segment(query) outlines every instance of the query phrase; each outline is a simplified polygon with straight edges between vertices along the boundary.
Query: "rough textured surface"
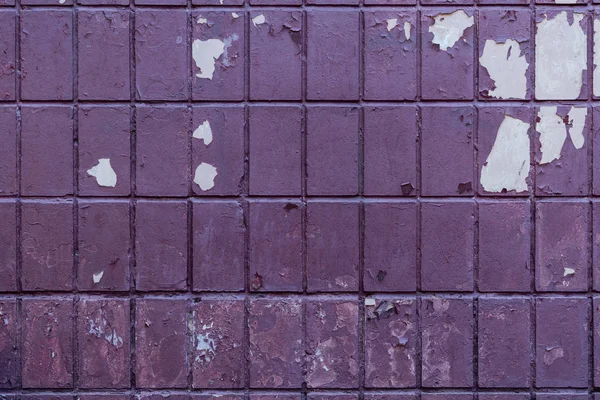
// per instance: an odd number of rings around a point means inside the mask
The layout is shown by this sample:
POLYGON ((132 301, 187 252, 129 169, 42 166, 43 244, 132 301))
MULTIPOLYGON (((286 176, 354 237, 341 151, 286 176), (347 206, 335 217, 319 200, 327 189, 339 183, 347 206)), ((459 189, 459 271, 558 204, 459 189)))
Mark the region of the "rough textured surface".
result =
POLYGON ((600 400, 600 139, 600 0, 0 0, 0 400, 600 400))

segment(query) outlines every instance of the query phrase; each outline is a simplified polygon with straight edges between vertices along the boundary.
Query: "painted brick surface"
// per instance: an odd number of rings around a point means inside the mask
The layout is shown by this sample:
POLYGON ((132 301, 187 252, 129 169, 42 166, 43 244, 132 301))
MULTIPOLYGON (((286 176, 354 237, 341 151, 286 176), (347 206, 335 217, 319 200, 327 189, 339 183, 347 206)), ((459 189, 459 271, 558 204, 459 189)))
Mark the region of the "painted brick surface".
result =
POLYGON ((0 400, 600 400, 600 194, 600 0, 0 0, 0 400))

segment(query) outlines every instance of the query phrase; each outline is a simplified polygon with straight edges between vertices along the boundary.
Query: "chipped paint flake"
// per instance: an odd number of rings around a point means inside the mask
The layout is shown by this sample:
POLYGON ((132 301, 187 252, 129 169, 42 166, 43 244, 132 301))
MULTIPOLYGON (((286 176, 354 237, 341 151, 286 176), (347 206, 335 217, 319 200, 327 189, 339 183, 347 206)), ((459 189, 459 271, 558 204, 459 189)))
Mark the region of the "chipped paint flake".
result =
POLYGON ((207 19, 201 16, 199 16, 197 20, 197 23, 200 24, 207 24, 207 19))
POLYGON ((257 16, 253 18, 252 17, 252 22, 255 27, 256 27, 259 25, 266 23, 265 15, 261 14, 257 16))
POLYGON ((525 99, 527 88, 526 72, 529 65, 526 60, 524 54, 521 54, 520 44, 516 41, 508 38, 505 43, 499 43, 488 39, 485 43, 483 53, 479 60, 481 64, 487 71, 494 83, 495 89, 489 91, 489 95, 496 98, 505 99, 525 99))
POLYGON ((211 144, 213 140, 213 135, 210 123, 207 119, 201 124, 199 125, 193 133, 194 138, 203 140, 205 145, 207 146, 211 144))
POLYGON ((522 192, 527 190, 527 178, 529 173, 530 157, 530 140, 528 134, 530 124, 507 115, 505 115, 504 119, 500 125, 494 144, 486 161, 482 168, 480 181, 483 188, 488 192, 494 192, 498 193, 504 190, 511 191, 522 192))
POLYGON ((536 125, 536 129, 540 134, 540 149, 542 156, 540 164, 546 164, 551 162, 560 158, 562 149, 567 136, 566 127, 561 117, 557 113, 557 106, 543 106, 538 112, 538 122, 536 125))
POLYGON ((375 306, 376 304, 376 300, 372 298, 365 298, 364 302, 365 306, 375 306))
POLYGON ((115 187, 117 182, 117 176, 110 163, 110 158, 102 158, 98 160, 98 164, 87 170, 87 175, 95 177, 98 185, 104 187, 115 187))
POLYGON ((593 62, 594 66, 593 75, 593 92, 595 96, 600 96, 600 20, 596 19, 594 21, 594 41, 593 62))
POLYGON ((586 35, 580 24, 584 17, 583 13, 573 12, 573 24, 570 24, 566 11, 563 11, 550 20, 546 15, 543 20, 537 24, 535 53, 536 61, 536 77, 535 82, 537 99, 575 99, 580 95, 583 83, 583 74, 587 67, 587 50, 586 35))
POLYGON ((555 4, 576 4, 577 2, 577 0, 555 0, 555 4))
POLYGON ((410 23, 411 22, 406 21, 403 25, 404 35, 405 33, 405 37, 408 41, 410 39, 412 26, 410 23))
POLYGON ((92 277, 94 284, 98 284, 102 279, 104 274, 104 271, 99 271, 101 272, 95 273, 92 276, 92 277))
POLYGON ((564 270, 563 277, 566 277, 570 275, 574 275, 575 274, 575 270, 573 268, 569 268, 565 267, 564 270))
POLYGON ((396 18, 391 18, 386 20, 387 26, 387 30, 390 31, 398 25, 398 19, 396 18))
POLYGON ((583 133, 585 126, 586 119, 588 110, 587 111, 587 107, 572 107, 568 113, 570 127, 571 128, 567 127, 570 138, 573 144, 576 149, 580 149, 584 146, 585 140, 583 133))
POLYGON ((212 189, 214 186, 214 178, 218 175, 216 167, 213 166, 207 163, 202 162, 195 170, 194 182, 199 186, 202 191, 206 191, 212 189))
POLYGON ((195 75, 199 78, 204 78, 212 80, 214 73, 216 60, 225 52, 225 44, 220 39, 209 39, 205 41, 197 39, 193 41, 192 50, 192 56, 196 65, 201 71, 195 75))
POLYGON ((454 45, 463 35, 465 30, 474 25, 474 20, 473 16, 469 16, 465 11, 461 10, 454 11, 456 12, 445 14, 439 14, 434 17, 434 24, 429 27, 429 32, 434 34, 432 43, 438 44, 441 50, 446 51, 454 45))
POLYGON ((231 13, 231 14, 234 19, 236 19, 240 17, 238 13, 234 12, 231 13))
POLYGON ((196 336, 197 343, 196 348, 197 354, 195 358, 195 362, 200 362, 204 364, 207 364, 211 362, 215 355, 216 349, 216 345, 214 339, 211 338, 210 333, 205 334, 201 333, 196 336))

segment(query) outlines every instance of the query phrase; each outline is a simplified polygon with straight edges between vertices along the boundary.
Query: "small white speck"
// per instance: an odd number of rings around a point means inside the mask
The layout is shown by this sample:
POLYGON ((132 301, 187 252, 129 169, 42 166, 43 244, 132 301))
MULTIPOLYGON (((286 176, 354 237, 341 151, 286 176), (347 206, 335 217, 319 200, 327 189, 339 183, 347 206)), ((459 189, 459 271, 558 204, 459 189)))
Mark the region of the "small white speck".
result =
POLYGON ((252 21, 255 27, 266 22, 266 20, 263 14, 260 14, 252 19, 252 21))
POLYGON ((93 279, 94 284, 98 284, 100 282, 103 277, 104 271, 101 271, 97 273, 94 273, 92 277, 93 279))
POLYGON ((231 13, 231 14, 234 19, 235 19, 239 18, 239 14, 238 14, 234 12, 231 13))
POLYGON ((563 277, 570 276, 568 275, 573 275, 575 274, 575 270, 571 268, 564 268, 564 272, 563 277))
POLYGON ((202 17, 203 16, 199 16, 197 20, 197 23, 200 24, 207 24, 207 19, 202 17))

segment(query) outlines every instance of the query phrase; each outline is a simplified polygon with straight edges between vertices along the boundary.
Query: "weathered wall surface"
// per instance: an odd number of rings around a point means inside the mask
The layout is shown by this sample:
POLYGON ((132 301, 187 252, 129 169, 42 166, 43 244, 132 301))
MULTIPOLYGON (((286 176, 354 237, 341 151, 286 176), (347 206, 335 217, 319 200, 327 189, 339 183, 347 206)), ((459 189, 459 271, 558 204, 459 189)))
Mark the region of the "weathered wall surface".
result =
POLYGON ((0 399, 160 400, 364 400, 592 400, 600 383, 600 207, 600 145, 596 142, 600 113, 593 100, 600 95, 600 17, 595 3, 578 0, 455 0, 248 0, 55 0, 0 0, 0 371, 0 399))

